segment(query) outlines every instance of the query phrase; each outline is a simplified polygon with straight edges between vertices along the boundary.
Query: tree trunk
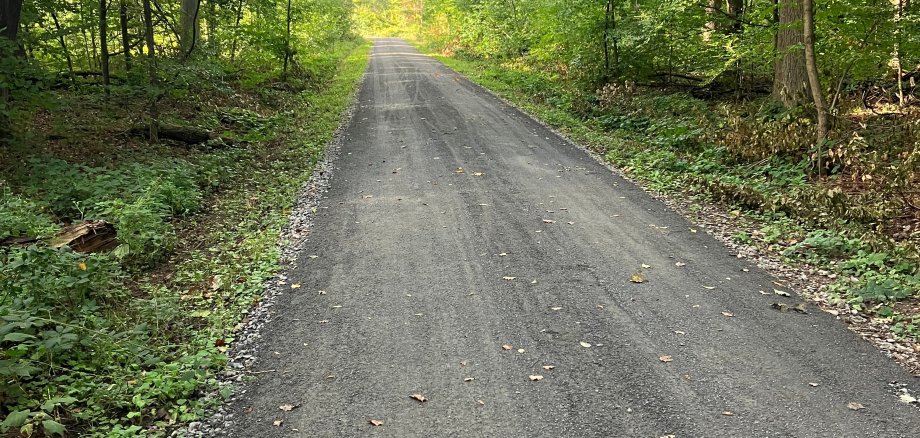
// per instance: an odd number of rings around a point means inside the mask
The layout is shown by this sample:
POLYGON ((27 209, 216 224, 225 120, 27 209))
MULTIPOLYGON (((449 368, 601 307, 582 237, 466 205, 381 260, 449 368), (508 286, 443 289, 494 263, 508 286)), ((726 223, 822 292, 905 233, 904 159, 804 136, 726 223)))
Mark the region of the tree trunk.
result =
POLYGON ((106 96, 110 95, 110 82, 109 61, 109 57, 107 41, 107 18, 108 0, 100 0, 99 19, 99 24, 101 53, 101 67, 104 90, 106 96))
POLYGON ((777 59, 775 65, 772 95, 775 100, 782 103, 787 107, 793 107, 809 100, 808 78, 806 73, 805 56, 802 46, 804 42, 803 17, 802 4, 797 0, 779 0, 777 5, 779 18, 776 39, 777 59))
POLYGON ((74 71, 73 62, 66 43, 58 17, 55 11, 51 10, 50 12, 56 31, 58 35, 58 40, 64 54, 67 64, 68 68, 68 72, 71 76, 71 80, 75 85, 75 80, 73 75, 74 71))
POLYGON ((604 66, 604 71, 603 78, 605 83, 609 80, 610 64, 610 43, 611 14, 612 0, 607 0, 605 3, 605 15, 603 31, 603 44, 604 66))
MULTIPOLYGON (((0 0, 0 38, 6 39, 11 46, 15 47, 20 24, 20 20, 22 7, 22 0, 0 0)), ((11 136, 12 128, 9 113, 10 92, 8 88, 0 83, 0 142, 11 136)), ((14 48, 12 53, 8 53, 0 52, 0 56, 4 56, 18 54, 19 50, 14 48)))
POLYGON ((718 19, 721 12, 722 0, 708 0, 707 14, 709 21, 707 21, 703 35, 703 41, 710 41, 712 34, 716 32, 719 28, 719 24, 718 19))
POLYGON ((200 34, 199 23, 199 18, 200 0, 181 0, 181 8, 180 15, 181 19, 180 32, 180 46, 185 57, 190 56, 195 47, 200 34))
POLYGON ((822 147, 824 142, 827 138, 829 127, 829 122, 827 106, 818 74, 815 49, 815 34, 814 11, 814 4, 813 0, 802 0, 804 31, 804 45, 806 68, 808 78, 809 86, 817 112, 818 126, 817 125, 818 166, 819 176, 823 173, 822 159, 822 147))
POLYGON ((230 56, 231 64, 235 59, 236 54, 239 32, 240 24, 243 13, 243 0, 240 0, 238 4, 238 8, 236 12, 236 20, 234 30, 233 40, 231 45, 230 56))
MULTIPOLYGON (((143 0, 143 10, 145 30, 145 36, 147 48, 149 81, 149 86, 155 89, 158 84, 157 78, 156 61, 151 4, 151 0, 143 0)), ((159 143, 158 132, 157 95, 158 93, 152 93, 149 109, 151 120, 149 127, 149 141, 152 143, 159 143)))
POLYGON ((282 77, 286 80, 287 75, 289 59, 291 55, 291 21, 292 17, 291 4, 291 0, 287 0, 286 34, 285 47, 284 59, 283 64, 283 72, 282 77))
POLYGON ((131 63, 130 40, 128 25, 128 20, 127 5, 125 0, 121 0, 119 10, 120 24, 122 44, 124 56, 125 69, 128 73, 131 69, 131 63))
POLYGON ((744 12, 744 0, 727 0, 728 11, 727 12, 732 21, 729 31, 731 33, 738 33, 742 28, 742 16, 744 12))

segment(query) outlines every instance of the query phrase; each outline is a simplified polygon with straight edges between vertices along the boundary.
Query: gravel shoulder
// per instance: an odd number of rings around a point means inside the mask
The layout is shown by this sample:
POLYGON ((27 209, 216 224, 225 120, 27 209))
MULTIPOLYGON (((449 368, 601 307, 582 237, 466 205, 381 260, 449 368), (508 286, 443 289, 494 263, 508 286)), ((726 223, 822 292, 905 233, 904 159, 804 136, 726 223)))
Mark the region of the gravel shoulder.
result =
POLYGON ((603 166, 578 147, 399 39, 377 39, 353 117, 345 128, 327 193, 317 185, 313 223, 300 246, 272 299, 262 306, 251 349, 236 350, 242 372, 249 380, 216 420, 198 426, 205 436, 602 436, 915 436, 920 427, 920 411, 897 396, 920 393, 918 381, 830 315, 806 305, 804 314, 794 309, 803 303, 794 293, 784 297, 776 278, 750 261, 734 256, 717 240, 632 183, 603 166), (425 395, 425 403, 410 398, 411 394, 425 395))

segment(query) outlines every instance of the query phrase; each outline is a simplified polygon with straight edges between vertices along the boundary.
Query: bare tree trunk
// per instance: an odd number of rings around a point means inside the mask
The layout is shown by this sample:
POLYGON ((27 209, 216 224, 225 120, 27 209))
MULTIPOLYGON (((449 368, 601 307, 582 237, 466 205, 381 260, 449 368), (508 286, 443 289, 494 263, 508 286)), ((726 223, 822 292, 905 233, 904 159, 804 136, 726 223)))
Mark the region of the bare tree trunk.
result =
POLYGON ((70 74, 72 83, 74 83, 75 79, 73 75, 74 70, 72 58, 69 52, 60 24, 58 17, 55 11, 51 9, 50 13, 58 36, 58 40, 64 54, 67 63, 68 69, 68 73, 70 74))
POLYGON ((200 34, 199 23, 199 18, 200 0, 181 0, 180 23, 180 46, 185 57, 190 56, 195 47, 200 34))
MULTIPOLYGON (((143 10, 145 30, 145 37, 147 48, 149 80, 151 87, 156 88, 158 84, 157 78, 156 61, 151 4, 151 0, 143 0, 143 10)), ((151 97, 149 112, 151 118, 149 128, 150 143, 158 143, 158 128, 157 97, 155 92, 151 97)))
POLYGON ((292 17, 291 4, 291 0, 287 0, 286 34, 285 47, 284 59, 283 64, 283 71, 282 78, 286 79, 287 75, 289 59, 291 55, 291 23, 292 17))
POLYGON ((611 22, 610 18, 611 16, 612 0, 607 0, 605 3, 605 15, 603 31, 603 44, 604 66, 604 71, 603 78, 605 83, 609 80, 610 64, 610 46, 609 48, 611 22))
POLYGON ((818 74, 815 47, 814 0, 803 0, 802 4, 804 28, 804 45, 806 68, 808 78, 809 86, 817 112, 818 125, 817 128, 817 144, 818 146, 817 155, 819 177, 823 172, 823 166, 822 159, 823 152, 822 148, 823 144, 827 138, 829 127, 829 122, 827 106, 818 74))
POLYGON ((902 56, 900 51, 902 28, 902 21, 906 8, 905 0, 892 0, 896 9, 894 20, 895 24, 893 56, 892 62, 894 66, 898 90, 898 95, 899 107, 905 106, 905 97, 903 83, 904 72, 902 62, 902 56))
POLYGON ((712 34, 716 32, 719 28, 719 24, 717 18, 721 11, 722 4, 722 0, 708 0, 707 15, 709 19, 705 25, 705 30, 703 33, 703 41, 710 41, 712 34))
POLYGON ((127 5, 125 0, 121 0, 119 10, 120 24, 122 44, 124 55, 125 70, 129 72, 131 68, 130 37, 128 27, 128 22, 127 5))
POLYGON ((238 37, 241 19, 243 14, 243 0, 240 0, 238 6, 236 13, 236 21, 235 23, 233 40, 231 45, 230 58, 231 62, 235 61, 235 58, 237 49, 238 37))
MULTIPOLYGON (((22 6, 22 0, 0 0, 0 38, 8 40, 9 43, 15 47, 19 30, 22 6)), ((0 83, 0 142, 11 136, 12 131, 11 120, 9 114, 10 90, 5 86, 0 83)), ((0 52, 0 55, 15 55, 20 53, 19 49, 14 48, 12 53, 9 54, 0 52)))
POLYGON ((107 40, 107 20, 108 0, 100 0, 99 15, 99 24, 101 53, 101 68, 105 96, 110 96, 110 82, 109 59, 107 40))
POLYGON ((739 32, 742 28, 742 23, 741 19, 744 12, 744 0, 727 0, 728 11, 727 12, 732 21, 730 29, 729 28, 730 33, 735 33, 739 32))
POLYGON ((782 103, 787 107, 796 106, 808 100, 809 94, 804 52, 802 48, 804 41, 803 18, 802 4, 797 0, 778 0, 778 16, 779 20, 776 38, 777 54, 779 58, 776 62, 774 70, 774 80, 772 94, 774 100, 782 103))

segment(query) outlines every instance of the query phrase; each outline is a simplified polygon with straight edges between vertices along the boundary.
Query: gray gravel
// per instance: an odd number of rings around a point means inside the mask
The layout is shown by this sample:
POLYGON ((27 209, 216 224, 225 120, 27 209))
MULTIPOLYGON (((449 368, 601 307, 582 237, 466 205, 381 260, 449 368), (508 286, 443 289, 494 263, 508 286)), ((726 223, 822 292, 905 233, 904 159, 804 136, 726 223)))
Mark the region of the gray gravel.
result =
MULTIPOLYGON (((248 384, 214 419, 191 426, 195 435, 246 437, 315 436, 559 436, 726 437, 821 436, 910 437, 920 432, 920 414, 892 390, 919 393, 917 381, 830 315, 813 309, 807 314, 772 310, 772 303, 800 304, 799 298, 777 295, 774 277, 746 260, 733 256, 718 241, 551 131, 400 40, 378 38, 353 118, 344 131, 329 190, 315 205, 306 199, 299 208, 316 216, 292 227, 296 259, 253 318, 254 322, 235 352, 234 376, 248 384), (417 392, 429 400, 422 403, 409 398, 417 392), (644 282, 629 281, 637 273, 644 282)), ((311 196, 318 198, 326 184, 319 184, 311 196)))

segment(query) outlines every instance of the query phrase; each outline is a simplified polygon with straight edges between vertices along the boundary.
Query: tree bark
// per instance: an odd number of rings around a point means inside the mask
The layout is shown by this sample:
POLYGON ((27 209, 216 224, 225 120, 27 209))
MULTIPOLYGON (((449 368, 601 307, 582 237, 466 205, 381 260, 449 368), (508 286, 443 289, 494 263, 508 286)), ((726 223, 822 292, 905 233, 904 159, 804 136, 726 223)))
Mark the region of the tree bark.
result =
POLYGON ((287 0, 286 34, 285 47, 284 59, 283 64, 283 72, 282 77, 286 80, 287 75, 289 59, 291 55, 291 23, 292 17, 291 4, 291 0, 287 0))
POLYGON ((130 39, 128 27, 128 20, 127 5, 125 0, 121 0, 119 9, 120 25, 122 44, 124 56, 125 69, 128 73, 131 69, 131 56, 130 39))
POLYGON ((67 46, 58 17, 55 11, 51 9, 50 13, 58 36, 58 41, 61 47, 67 63, 68 68, 68 72, 71 76, 72 84, 74 80, 73 76, 74 70, 72 59, 67 46))
POLYGON ((195 47, 200 34, 199 23, 199 18, 200 0, 181 0, 180 23, 180 46, 185 57, 190 56, 195 47))
POLYGON ((703 35, 703 41, 710 41, 712 34, 716 32, 719 28, 719 23, 717 19, 722 6, 722 0, 709 0, 708 3, 707 14, 709 21, 707 21, 703 35))
POLYGON ((110 82, 109 57, 107 39, 107 20, 108 0, 100 0, 99 19, 99 24, 101 53, 101 67, 104 91, 106 96, 110 96, 110 82))
POLYGON ((232 44, 231 43, 230 58, 231 62, 235 61, 235 59, 239 34, 240 23, 242 18, 243 12, 243 0, 240 0, 238 4, 238 8, 236 12, 236 19, 232 44))
MULTIPOLYGON (((149 86, 155 89, 158 85, 157 76, 155 48, 151 4, 151 0, 143 0, 143 11, 145 30, 145 36, 147 48, 149 82, 149 86)), ((149 109, 151 120, 149 127, 149 142, 154 143, 159 143, 158 132, 159 123, 157 109, 157 93, 152 93, 149 109)))
POLYGON ((806 68, 808 78, 809 86, 817 112, 818 126, 817 125, 818 163, 819 176, 823 173, 822 158, 822 146, 827 137, 829 126, 828 110, 823 91, 818 74, 815 47, 814 0, 802 0, 804 31, 804 45, 806 68))
MULTIPOLYGON (((2 56, 21 54, 20 50, 16 48, 17 40, 17 36, 19 31, 22 6, 22 0, 0 0, 0 38, 6 39, 13 49, 12 53, 8 53, 0 52, 2 56)), ((12 130, 11 121, 9 115, 10 90, 6 87, 0 84, 0 142, 10 137, 12 130)))
POLYGON ((804 50, 801 48, 804 42, 803 15, 802 4, 797 0, 779 0, 777 4, 778 12, 778 27, 776 37, 777 58, 774 69, 774 80, 772 94, 774 100, 782 103, 787 107, 793 107, 807 101, 810 93, 808 87, 804 50))

